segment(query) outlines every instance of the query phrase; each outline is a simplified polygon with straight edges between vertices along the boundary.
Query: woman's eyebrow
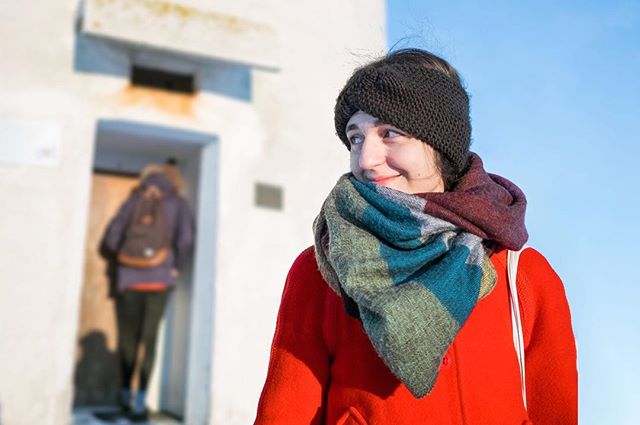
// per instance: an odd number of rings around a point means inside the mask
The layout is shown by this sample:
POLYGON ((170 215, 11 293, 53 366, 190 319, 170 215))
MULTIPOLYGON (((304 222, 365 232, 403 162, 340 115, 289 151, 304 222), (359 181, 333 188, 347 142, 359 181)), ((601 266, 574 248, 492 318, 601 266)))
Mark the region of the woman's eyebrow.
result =
MULTIPOLYGON (((349 124, 346 128, 346 132, 350 131, 351 130, 357 130, 358 128, 358 126, 357 125, 352 123, 353 124, 349 124)), ((378 119, 376 119, 373 123, 374 127, 375 126, 383 125, 384 123, 382 120, 378 119)))

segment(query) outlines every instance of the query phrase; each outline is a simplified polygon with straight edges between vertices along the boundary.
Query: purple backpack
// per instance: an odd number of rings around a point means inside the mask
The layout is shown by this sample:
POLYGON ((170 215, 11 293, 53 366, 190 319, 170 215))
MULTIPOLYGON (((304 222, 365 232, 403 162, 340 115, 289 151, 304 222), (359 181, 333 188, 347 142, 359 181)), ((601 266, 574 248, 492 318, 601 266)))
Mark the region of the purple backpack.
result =
POLYGON ((163 203, 163 193, 155 186, 149 186, 139 197, 135 204, 131 218, 124 233, 124 239, 118 253, 118 260, 120 264, 131 267, 142 268, 152 268, 164 263, 169 253, 170 241, 163 203))

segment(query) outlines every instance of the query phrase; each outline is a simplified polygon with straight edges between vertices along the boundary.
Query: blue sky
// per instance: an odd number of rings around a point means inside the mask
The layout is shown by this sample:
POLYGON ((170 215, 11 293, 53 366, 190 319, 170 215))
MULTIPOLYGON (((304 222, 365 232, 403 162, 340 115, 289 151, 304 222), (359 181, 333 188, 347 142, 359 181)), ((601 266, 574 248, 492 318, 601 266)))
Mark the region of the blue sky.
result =
POLYGON ((638 179, 636 175, 640 162, 640 1, 506 2, 388 0, 388 46, 426 48, 446 58, 461 72, 471 95, 473 135, 472 149, 482 156, 487 169, 515 181, 528 196, 527 222, 531 244, 543 253, 564 280, 579 348, 580 414, 581 424, 639 424, 637 406, 640 401, 640 276, 634 271, 640 257, 636 244, 640 240, 638 179))

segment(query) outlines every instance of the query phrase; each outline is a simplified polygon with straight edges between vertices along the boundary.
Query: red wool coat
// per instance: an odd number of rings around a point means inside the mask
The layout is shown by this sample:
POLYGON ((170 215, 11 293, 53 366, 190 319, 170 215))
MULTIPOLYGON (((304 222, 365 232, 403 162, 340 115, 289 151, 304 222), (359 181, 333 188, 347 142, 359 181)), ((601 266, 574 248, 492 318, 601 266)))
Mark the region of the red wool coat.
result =
POLYGON ((577 383, 576 352, 568 305, 562 282, 542 255, 533 249, 527 249, 521 254, 517 280, 524 334, 528 411, 523 406, 518 362, 513 343, 507 288, 506 251, 494 253, 491 258, 499 277, 493 291, 478 303, 445 355, 434 389, 425 397, 417 399, 393 375, 378 356, 368 339, 360 322, 346 314, 342 301, 323 280, 314 257, 313 248, 308 248, 296 259, 289 273, 282 298, 271 354, 267 379, 259 403, 255 424, 403 425, 430 424, 577 424, 577 383))

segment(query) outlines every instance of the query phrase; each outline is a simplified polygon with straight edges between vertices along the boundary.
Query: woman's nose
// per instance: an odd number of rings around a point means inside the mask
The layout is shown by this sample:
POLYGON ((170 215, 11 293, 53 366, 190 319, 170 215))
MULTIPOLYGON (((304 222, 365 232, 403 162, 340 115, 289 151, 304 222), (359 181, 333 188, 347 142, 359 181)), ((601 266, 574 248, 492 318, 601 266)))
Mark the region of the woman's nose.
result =
POLYGON ((367 136, 363 142, 358 160, 360 168, 364 170, 372 169, 381 164, 384 163, 385 157, 385 149, 381 139, 382 138, 371 135, 373 136, 367 136))

